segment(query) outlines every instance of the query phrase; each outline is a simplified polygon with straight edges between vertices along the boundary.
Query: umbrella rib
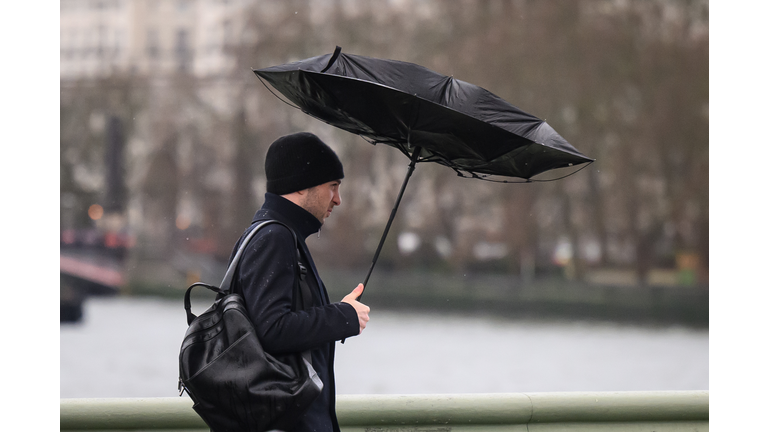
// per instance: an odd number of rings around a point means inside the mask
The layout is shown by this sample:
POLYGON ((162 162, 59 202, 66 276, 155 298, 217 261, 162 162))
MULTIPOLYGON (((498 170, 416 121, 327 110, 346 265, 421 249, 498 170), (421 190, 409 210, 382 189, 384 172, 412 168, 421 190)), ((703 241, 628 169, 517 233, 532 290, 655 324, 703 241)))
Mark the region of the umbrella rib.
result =
MULTIPOLYGON (((529 181, 536 182, 549 182, 563 179, 571 176, 579 172, 590 165, 596 161, 592 160, 583 165, 577 170, 570 173, 561 177, 554 178, 552 179, 531 180, 529 181)), ((490 181, 495 181, 493 180, 487 180, 490 181)), ((485 180, 487 179, 482 179, 485 180)))
POLYGON ((289 106, 293 108, 298 109, 307 114, 310 114, 298 106, 292 104, 286 101, 279 96, 268 86, 267 85, 257 73, 256 75, 257 77, 265 87, 271 93, 277 98, 284 103, 289 106))
POLYGON ((468 177, 462 173, 459 169, 452 167, 451 168, 458 173, 458 176, 464 178, 472 178, 490 182, 508 184, 535 183, 540 183, 556 181, 569 177, 579 172, 595 162, 593 161, 589 161, 576 170, 563 176, 550 179, 525 179, 522 181, 513 181, 492 179, 490 174, 482 175, 469 170, 465 171, 472 176, 468 177))

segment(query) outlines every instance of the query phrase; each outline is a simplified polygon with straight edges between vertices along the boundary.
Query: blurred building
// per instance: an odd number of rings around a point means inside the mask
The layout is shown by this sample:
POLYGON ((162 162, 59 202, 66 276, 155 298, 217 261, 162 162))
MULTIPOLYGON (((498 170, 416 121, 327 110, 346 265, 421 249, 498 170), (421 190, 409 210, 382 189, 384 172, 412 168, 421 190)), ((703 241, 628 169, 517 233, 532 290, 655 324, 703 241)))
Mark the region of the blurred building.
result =
POLYGON ((62 80, 111 76, 115 73, 148 74, 156 75, 184 72, 198 76, 216 75, 231 70, 234 64, 233 57, 227 54, 227 41, 232 41, 235 34, 242 30, 245 15, 242 11, 252 3, 240 0, 60 0, 60 34, 61 38, 60 67, 62 80))

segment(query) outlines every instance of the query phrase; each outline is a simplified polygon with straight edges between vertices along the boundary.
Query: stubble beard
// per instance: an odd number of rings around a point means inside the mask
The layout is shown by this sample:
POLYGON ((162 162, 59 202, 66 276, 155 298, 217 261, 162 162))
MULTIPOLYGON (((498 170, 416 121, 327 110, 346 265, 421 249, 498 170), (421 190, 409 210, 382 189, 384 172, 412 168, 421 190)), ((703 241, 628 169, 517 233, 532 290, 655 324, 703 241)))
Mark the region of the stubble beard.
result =
POLYGON ((304 208, 319 220, 321 224, 324 224, 329 204, 324 202, 321 196, 314 187, 308 190, 307 198, 305 199, 304 208))

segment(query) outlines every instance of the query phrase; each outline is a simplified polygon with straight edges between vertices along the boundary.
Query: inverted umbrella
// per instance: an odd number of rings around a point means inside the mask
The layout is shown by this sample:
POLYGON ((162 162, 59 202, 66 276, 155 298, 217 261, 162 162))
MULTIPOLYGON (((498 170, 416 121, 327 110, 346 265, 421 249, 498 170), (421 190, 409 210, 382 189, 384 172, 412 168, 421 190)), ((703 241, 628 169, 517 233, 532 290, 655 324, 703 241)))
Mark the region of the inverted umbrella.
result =
POLYGON ((515 177, 531 181, 532 177, 552 169, 568 167, 594 161, 579 152, 544 121, 517 108, 483 88, 440 74, 418 65, 400 61, 379 59, 342 53, 339 46, 335 52, 287 64, 254 70, 255 74, 281 93, 298 108, 313 117, 362 137, 374 144, 381 143, 397 148, 410 159, 409 168, 364 282, 366 286, 381 250, 412 172, 417 162, 436 162, 453 169, 461 176, 484 178, 491 176, 515 177))

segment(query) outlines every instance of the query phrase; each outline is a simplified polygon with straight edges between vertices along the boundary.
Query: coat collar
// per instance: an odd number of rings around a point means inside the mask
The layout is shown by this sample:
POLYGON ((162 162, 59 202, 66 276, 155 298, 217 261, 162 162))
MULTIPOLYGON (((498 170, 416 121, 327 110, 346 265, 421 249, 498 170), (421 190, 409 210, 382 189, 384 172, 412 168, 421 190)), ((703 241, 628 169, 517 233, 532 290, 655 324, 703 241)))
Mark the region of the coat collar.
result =
POLYGON ((261 208, 256 213, 252 221, 252 223, 265 218, 273 218, 281 221, 289 225, 300 238, 305 239, 311 235, 318 232, 322 225, 318 219, 306 210, 281 196, 267 192, 265 195, 265 201, 261 208))

